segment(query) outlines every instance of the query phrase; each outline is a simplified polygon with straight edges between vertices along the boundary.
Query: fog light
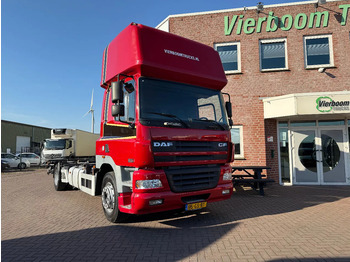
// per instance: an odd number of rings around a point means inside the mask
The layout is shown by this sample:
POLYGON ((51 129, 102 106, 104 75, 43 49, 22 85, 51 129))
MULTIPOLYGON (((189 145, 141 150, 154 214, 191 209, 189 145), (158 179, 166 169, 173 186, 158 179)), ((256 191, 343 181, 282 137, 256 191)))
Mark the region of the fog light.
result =
POLYGON ((224 172, 223 179, 224 180, 232 180, 232 174, 227 172, 225 174, 224 172))
POLYGON ((226 189, 228 190, 224 190, 223 189, 222 194, 225 195, 230 193, 230 190, 226 189))
POLYGON ((150 200, 149 203, 150 206, 160 205, 163 204, 163 199, 158 199, 156 200, 150 200))
POLYGON ((151 180, 137 180, 135 185, 137 189, 148 189, 161 188, 162 186, 162 184, 160 180, 158 179, 155 179, 151 180))

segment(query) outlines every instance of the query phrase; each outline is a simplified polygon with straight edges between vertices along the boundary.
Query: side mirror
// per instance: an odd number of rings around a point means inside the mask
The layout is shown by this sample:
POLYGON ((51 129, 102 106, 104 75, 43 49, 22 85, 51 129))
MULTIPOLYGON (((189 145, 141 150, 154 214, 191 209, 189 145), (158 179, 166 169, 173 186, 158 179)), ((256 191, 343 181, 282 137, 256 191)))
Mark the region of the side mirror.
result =
POLYGON ((135 89, 132 83, 125 83, 125 87, 124 85, 126 91, 129 93, 132 93, 135 89))
POLYGON ((231 102, 226 102, 225 105, 225 109, 226 107, 227 114, 229 118, 232 118, 232 106, 231 102))
POLYGON ((118 103, 116 102, 123 103, 123 96, 124 98, 123 90, 124 82, 122 81, 118 81, 116 82, 112 82, 111 87, 112 85, 112 103, 118 103))
POLYGON ((114 104, 116 105, 112 105, 112 112, 111 112, 113 117, 124 116, 124 110, 125 112, 124 108, 125 109, 124 105, 116 104, 118 105, 114 104))

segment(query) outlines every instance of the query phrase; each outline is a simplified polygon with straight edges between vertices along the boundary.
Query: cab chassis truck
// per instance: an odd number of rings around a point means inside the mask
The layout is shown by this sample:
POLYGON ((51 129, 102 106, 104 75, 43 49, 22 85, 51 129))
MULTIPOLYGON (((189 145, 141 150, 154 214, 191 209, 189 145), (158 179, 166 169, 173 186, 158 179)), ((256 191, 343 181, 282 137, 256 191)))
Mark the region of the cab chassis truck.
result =
POLYGON ((46 165, 48 169, 48 174, 53 174, 54 170, 58 162, 62 166, 63 163, 70 163, 71 166, 75 165, 78 162, 88 162, 92 163, 95 162, 95 147, 96 141, 100 135, 76 129, 60 128, 56 128, 51 130, 51 139, 45 139, 42 143, 42 153, 41 151, 42 160, 46 165))
POLYGON ((64 190, 67 184, 93 196, 101 195, 103 210, 107 219, 112 222, 118 222, 126 219, 128 214, 145 214, 179 209, 194 210, 206 207, 208 203, 229 199, 233 190, 230 164, 234 157, 234 146, 231 141, 230 130, 232 113, 230 101, 224 102, 222 91, 227 82, 219 55, 212 47, 140 24, 132 23, 123 30, 104 50, 102 63, 101 86, 104 90, 100 128, 100 136, 96 143, 95 163, 56 163, 53 176, 56 190, 64 190))

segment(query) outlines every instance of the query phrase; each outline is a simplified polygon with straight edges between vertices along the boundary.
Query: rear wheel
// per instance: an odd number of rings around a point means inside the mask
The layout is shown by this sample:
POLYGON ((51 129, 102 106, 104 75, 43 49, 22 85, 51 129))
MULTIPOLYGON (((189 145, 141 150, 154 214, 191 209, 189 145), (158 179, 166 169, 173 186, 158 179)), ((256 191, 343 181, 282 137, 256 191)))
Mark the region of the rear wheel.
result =
POLYGON ((108 172, 104 177, 102 183, 101 191, 102 193, 102 206, 106 217, 109 221, 114 223, 123 221, 127 218, 127 214, 120 212, 118 208, 118 194, 116 186, 115 177, 114 172, 108 172))
POLYGON ((54 171, 53 175, 54 185, 56 191, 62 191, 66 189, 67 185, 67 184, 62 182, 61 179, 61 165, 62 164, 58 163, 54 166, 54 171))

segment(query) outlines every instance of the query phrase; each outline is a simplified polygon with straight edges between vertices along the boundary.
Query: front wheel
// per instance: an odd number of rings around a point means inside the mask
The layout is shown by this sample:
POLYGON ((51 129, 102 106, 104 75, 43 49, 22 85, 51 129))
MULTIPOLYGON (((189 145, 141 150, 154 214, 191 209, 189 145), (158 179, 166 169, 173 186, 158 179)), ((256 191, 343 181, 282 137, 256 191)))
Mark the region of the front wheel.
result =
POLYGON ((24 169, 28 166, 23 162, 22 162, 18 164, 18 169, 24 169))
POLYGON ((102 194, 102 205, 104 212, 105 215, 107 219, 108 220, 113 223, 121 222, 127 218, 127 214, 120 212, 118 208, 118 192, 117 192, 114 172, 108 172, 104 177, 102 182, 102 186, 101 190, 102 194))

